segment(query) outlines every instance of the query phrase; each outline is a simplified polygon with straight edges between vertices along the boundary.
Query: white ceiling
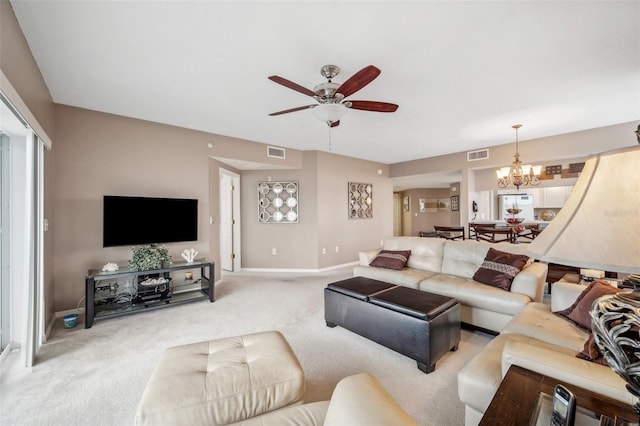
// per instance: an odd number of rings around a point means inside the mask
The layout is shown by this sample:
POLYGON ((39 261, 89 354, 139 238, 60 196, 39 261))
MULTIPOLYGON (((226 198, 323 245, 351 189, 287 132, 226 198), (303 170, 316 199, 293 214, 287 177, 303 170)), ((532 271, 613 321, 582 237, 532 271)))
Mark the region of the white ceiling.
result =
POLYGON ((638 120, 640 111, 640 1, 581 2, 577 1, 352 1, 57 1, 11 0, 13 7, 55 102, 280 146, 305 150, 329 150, 329 138, 334 153, 390 164, 403 161, 469 150, 513 141, 512 123, 523 123, 519 139, 524 140, 638 120), (400 109, 390 114, 350 110, 332 132, 308 110, 269 118, 268 113, 313 103, 313 99, 266 79, 276 74, 310 89, 324 80, 319 71, 324 64, 337 64, 343 71, 334 81, 340 83, 370 63, 383 70, 379 78, 349 98, 397 103, 400 109))

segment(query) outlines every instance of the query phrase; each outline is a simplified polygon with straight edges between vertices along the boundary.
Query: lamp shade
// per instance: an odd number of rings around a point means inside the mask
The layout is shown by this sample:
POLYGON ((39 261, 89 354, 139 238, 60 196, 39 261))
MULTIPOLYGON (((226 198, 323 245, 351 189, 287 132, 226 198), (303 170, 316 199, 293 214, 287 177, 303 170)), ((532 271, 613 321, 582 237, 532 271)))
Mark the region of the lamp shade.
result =
POLYGON ((630 148, 601 153, 587 160, 579 178, 569 198, 556 217, 532 242, 528 250, 532 256, 541 260, 576 267, 592 268, 621 273, 640 273, 640 176, 637 171, 640 164, 640 145, 630 148))
POLYGON ((339 103, 330 103, 326 104, 320 104, 313 108, 312 112, 317 118, 326 123, 339 121, 342 116, 347 112, 347 108, 343 104, 339 103))

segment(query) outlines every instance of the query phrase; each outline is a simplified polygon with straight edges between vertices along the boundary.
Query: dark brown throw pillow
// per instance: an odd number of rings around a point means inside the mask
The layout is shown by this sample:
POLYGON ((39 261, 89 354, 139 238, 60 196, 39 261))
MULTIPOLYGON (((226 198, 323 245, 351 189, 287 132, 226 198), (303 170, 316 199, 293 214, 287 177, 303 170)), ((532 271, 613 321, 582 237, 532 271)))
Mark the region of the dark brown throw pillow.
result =
POLYGON ((574 303, 568 308, 564 310, 553 312, 557 315, 568 320, 584 331, 591 332, 591 323, 590 310, 595 300, 605 295, 615 294, 620 290, 603 281, 597 280, 588 285, 578 297, 574 303))
POLYGON ((524 267, 529 259, 529 257, 525 255, 507 253, 491 248, 490 247, 481 266, 474 274, 473 279, 479 282, 500 288, 506 291, 510 291, 513 279, 524 267))
POLYGON ((577 354, 576 357, 582 359, 596 363, 601 365, 608 366, 608 364, 606 360, 600 351, 598 347, 592 333, 588 339, 585 343, 582 351, 577 354))
POLYGON ((370 266, 380 267, 390 269, 398 270, 402 270, 406 265, 408 261, 411 251, 409 250, 394 251, 390 250, 382 250, 377 256, 370 264, 370 266))

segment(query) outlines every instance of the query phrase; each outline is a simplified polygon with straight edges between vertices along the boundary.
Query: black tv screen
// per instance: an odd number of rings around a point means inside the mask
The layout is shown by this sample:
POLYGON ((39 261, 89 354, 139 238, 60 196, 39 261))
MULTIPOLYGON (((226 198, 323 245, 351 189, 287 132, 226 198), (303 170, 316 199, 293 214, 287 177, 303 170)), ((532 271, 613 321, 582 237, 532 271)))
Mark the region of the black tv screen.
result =
POLYGON ((103 246, 106 247, 190 241, 197 241, 198 205, 198 199, 157 198, 141 197, 115 196, 105 195, 103 211, 103 246))

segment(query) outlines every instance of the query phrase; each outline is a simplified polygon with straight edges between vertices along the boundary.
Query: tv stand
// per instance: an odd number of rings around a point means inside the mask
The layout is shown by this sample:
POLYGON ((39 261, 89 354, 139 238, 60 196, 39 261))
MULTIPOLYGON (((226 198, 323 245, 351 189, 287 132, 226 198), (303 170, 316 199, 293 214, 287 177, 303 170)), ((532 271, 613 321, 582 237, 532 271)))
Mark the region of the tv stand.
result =
POLYGON ((89 270, 85 280, 86 289, 85 310, 85 328, 91 328, 95 320, 103 319, 142 312, 207 299, 214 303, 214 264, 206 259, 198 259, 193 262, 177 261, 169 267, 154 270, 134 271, 125 268, 115 271, 89 270), (191 280, 187 275, 192 274, 191 280))

